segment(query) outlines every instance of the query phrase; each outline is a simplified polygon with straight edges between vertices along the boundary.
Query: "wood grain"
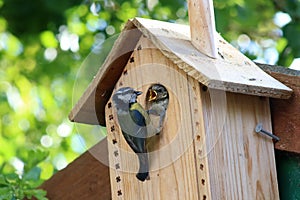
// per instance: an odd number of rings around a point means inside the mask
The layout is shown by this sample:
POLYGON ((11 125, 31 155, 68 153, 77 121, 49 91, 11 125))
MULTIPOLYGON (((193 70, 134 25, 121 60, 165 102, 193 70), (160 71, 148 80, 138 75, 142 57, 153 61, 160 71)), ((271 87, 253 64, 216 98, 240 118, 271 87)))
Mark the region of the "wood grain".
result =
POLYGON ((190 30, 189 26, 146 19, 138 18, 134 18, 132 21, 137 28, 152 41, 156 48, 157 48, 168 58, 187 74, 210 88, 239 93, 258 96, 266 96, 276 98, 288 98, 291 96, 292 90, 281 83, 264 72, 248 58, 228 43, 219 35, 216 36, 217 40, 218 55, 217 59, 210 58, 204 55, 193 46, 190 41, 190 30))
POLYGON ((300 153, 300 106, 300 75, 299 71, 297 71, 281 67, 275 66, 260 65, 266 72, 289 87, 293 89, 293 94, 291 98, 287 100, 271 99, 270 102, 272 118, 272 125, 273 133, 279 137, 280 141, 275 144, 275 148, 281 150, 287 151, 289 152, 300 153))
POLYGON ((96 124, 105 125, 105 106, 110 96, 117 81, 120 77, 125 66, 139 38, 142 34, 148 37, 159 51, 160 51, 189 76, 195 79, 201 83, 211 88, 238 93, 260 96, 267 96, 277 98, 289 98, 293 91, 265 73, 250 60, 224 40, 220 35, 216 35, 218 52, 217 59, 213 59, 206 56, 197 50, 191 43, 189 26, 146 19, 136 18, 127 23, 124 29, 115 43, 110 53, 105 62, 85 92, 74 107, 69 115, 71 121, 90 124, 96 124))
POLYGON ((193 78, 189 77, 189 85, 190 83, 189 92, 191 109, 192 123, 194 135, 194 145, 195 159, 197 178, 198 191, 200 199, 212 199, 211 191, 211 187, 214 187, 210 181, 209 175, 210 167, 208 163, 207 155, 208 151, 206 141, 207 141, 206 136, 205 124, 205 120, 203 116, 203 110, 204 112, 203 105, 201 99, 201 93, 200 93, 202 89, 200 84, 193 78))
POLYGON ((103 158, 107 158, 103 162, 108 164, 108 155, 107 142, 106 138, 105 138, 89 150, 75 160, 71 163, 64 169, 58 172, 48 180, 39 187, 47 191, 47 197, 52 200, 66 200, 83 199, 96 200, 98 199, 107 200, 111 199, 111 190, 109 177, 109 170, 108 166, 104 164, 95 158, 93 154, 96 153, 103 158), (91 150, 93 153, 91 155, 91 150))
POLYGON ((84 123, 89 124, 96 124, 105 125, 105 111, 105 106, 111 94, 115 84, 121 75, 124 67, 126 64, 135 46, 141 35, 141 32, 137 30, 131 22, 128 22, 112 48, 111 51, 103 64, 99 69, 95 77, 79 100, 75 105, 69 115, 69 118, 71 121, 84 123))
POLYGON ((267 130, 271 130, 271 118, 268 98, 262 98, 253 96, 231 93, 213 90, 201 90, 201 100, 203 103, 203 113, 205 124, 208 163, 211 188, 211 199, 279 199, 273 143, 271 139, 259 134, 255 133, 254 129, 257 123, 262 123, 267 130))
MULTIPOLYGON (((120 132, 117 122, 113 120, 107 120, 108 130, 114 130, 109 132, 108 136, 111 146, 109 144, 109 156, 111 165, 115 167, 118 163, 119 168, 112 167, 110 170, 111 177, 112 195, 112 199, 199 199, 197 178, 195 160, 195 152, 193 143, 194 131, 192 127, 190 111, 189 86, 187 75, 180 70, 170 61, 163 56, 160 51, 153 47, 147 38, 142 37, 124 70, 124 74, 120 79, 116 85, 116 89, 123 86, 130 86, 139 90, 144 91, 144 95, 139 96, 140 103, 144 105, 145 94, 149 86, 154 83, 158 83, 162 84, 169 90, 170 100, 166 119, 162 133, 152 141, 152 147, 148 145, 149 150, 150 168, 150 179, 143 182, 138 181, 135 176, 138 169, 138 164, 137 157, 128 146, 120 132), (119 152, 117 158, 113 155, 115 151, 119 152), (115 177, 120 177, 121 181, 117 182, 115 177)), ((106 113, 112 115, 115 120, 116 116, 113 110, 107 106, 106 113)), ((108 105, 112 102, 108 101, 108 105)))
POLYGON ((217 53, 216 38, 215 21, 213 4, 212 0, 188 0, 188 8, 189 18, 191 37, 191 42, 199 51, 208 56, 213 58, 217 58, 217 53))

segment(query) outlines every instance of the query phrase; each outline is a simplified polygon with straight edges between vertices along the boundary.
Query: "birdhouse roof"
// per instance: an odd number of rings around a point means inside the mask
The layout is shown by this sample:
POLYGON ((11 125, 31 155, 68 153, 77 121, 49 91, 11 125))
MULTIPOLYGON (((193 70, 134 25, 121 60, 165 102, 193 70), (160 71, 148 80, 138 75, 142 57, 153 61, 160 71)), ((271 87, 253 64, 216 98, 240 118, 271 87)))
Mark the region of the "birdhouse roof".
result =
POLYGON ((70 120, 81 123, 105 125, 105 106, 112 93, 115 85, 122 73, 139 39, 142 35, 151 40, 155 47, 161 51, 164 56, 171 60, 188 75, 192 77, 209 88, 218 89, 231 92, 253 95, 287 99, 291 96, 292 90, 267 74, 262 70, 253 62, 237 50, 227 42, 217 33, 216 38, 218 54, 216 59, 208 57, 200 52, 192 45, 190 37, 190 27, 187 25, 183 25, 147 19, 137 18, 128 21, 112 48, 104 63, 86 90, 72 110, 69 116, 70 120))

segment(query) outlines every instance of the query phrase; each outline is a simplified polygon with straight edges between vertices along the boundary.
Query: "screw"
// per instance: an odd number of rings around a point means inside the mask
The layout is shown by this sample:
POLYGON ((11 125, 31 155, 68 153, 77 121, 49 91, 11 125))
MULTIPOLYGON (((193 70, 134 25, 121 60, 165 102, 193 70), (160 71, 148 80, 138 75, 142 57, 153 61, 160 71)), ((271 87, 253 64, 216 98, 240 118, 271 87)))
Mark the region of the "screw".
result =
POLYGON ((269 136, 270 137, 276 141, 279 141, 280 139, 280 138, 267 131, 263 129, 263 127, 262 123, 261 123, 257 124, 257 125, 255 129, 255 132, 258 133, 262 133, 269 136))

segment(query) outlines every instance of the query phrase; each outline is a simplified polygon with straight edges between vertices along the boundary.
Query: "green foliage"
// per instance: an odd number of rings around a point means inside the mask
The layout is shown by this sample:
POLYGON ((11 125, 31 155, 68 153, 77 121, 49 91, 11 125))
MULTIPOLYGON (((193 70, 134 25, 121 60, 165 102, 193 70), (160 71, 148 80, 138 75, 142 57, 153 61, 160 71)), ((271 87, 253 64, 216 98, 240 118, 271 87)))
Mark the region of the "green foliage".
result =
MULTIPOLYGON (((81 153, 98 141, 105 135, 105 129, 86 125, 75 125, 67 120, 67 116, 73 105, 87 86, 104 60, 118 34, 124 26, 128 19, 136 16, 186 24, 188 23, 187 1, 181 0, 90 0, 85 1, 53 0, 33 0, 29 2, 21 0, 0 0, 0 147, 0 164, 2 164, 1 175, 0 199, 10 199, 33 195, 43 198, 44 193, 34 188, 58 170, 64 167, 81 153), (23 174, 16 176, 17 167, 14 160, 18 160, 24 164, 23 174), (31 151, 31 149, 45 149, 45 155, 41 150, 31 151), (9 196, 15 192, 15 197, 9 196)), ((300 34, 299 15, 300 5, 299 1, 285 1, 275 0, 271 1, 247 0, 214 0, 217 30, 220 34, 251 59, 288 66, 296 57, 300 57, 300 52, 298 36, 300 34), (280 26, 276 24, 274 18, 279 11, 290 15, 292 21, 280 26), (268 54, 275 51, 275 57, 268 54)))
POLYGON ((3 164, 1 170, 2 174, 0 176, 0 200, 21 200, 25 198, 30 199, 34 197, 39 200, 47 200, 46 195, 46 191, 39 189, 35 189, 43 182, 40 178, 41 172, 41 168, 36 166, 41 162, 45 160, 48 156, 48 152, 40 150, 30 150, 25 152, 24 151, 24 156, 23 160, 27 162, 24 167, 24 171, 22 174, 12 173, 2 173, 5 171, 6 163, 3 164))
POLYGON ((77 0, 68 1, 54 0, 46 0, 42 1, 38 0, 31 0, 30 3, 26 1, 20 0, 4 0, 3 5, 1 11, 2 16, 9 21, 9 30, 14 34, 18 35, 37 34, 40 32, 49 28, 55 31, 60 25, 65 23, 64 11, 72 6, 80 4, 81 1, 77 0))

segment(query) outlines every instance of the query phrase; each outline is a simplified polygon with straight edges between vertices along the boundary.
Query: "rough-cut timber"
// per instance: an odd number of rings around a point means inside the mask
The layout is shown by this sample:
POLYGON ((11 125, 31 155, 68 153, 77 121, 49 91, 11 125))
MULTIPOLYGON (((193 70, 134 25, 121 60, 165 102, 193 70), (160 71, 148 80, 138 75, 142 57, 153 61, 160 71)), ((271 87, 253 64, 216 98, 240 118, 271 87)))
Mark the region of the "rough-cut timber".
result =
POLYGON ((141 34, 141 32, 137 30, 131 22, 128 22, 125 27, 123 31, 118 38, 115 43, 110 53, 102 66, 99 70, 97 74, 84 93, 72 110, 69 115, 69 119, 72 121, 79 122, 87 124, 96 124, 105 125, 105 114, 104 112, 105 106, 110 96, 115 84, 121 75, 122 71, 130 56, 141 34))
MULTIPOLYGON (((271 130, 271 120, 269 104, 269 99, 253 96, 225 92, 214 90, 201 90, 201 99, 203 110, 203 117, 205 125, 206 139, 206 148, 209 170, 209 175, 211 187, 211 199, 268 199, 279 200, 273 141, 265 136, 257 134, 254 130, 257 123, 262 123, 266 129, 271 130)), ((201 154, 199 156, 206 156, 201 154)))
MULTIPOLYGON (((103 165, 96 160, 92 154, 88 151, 70 164, 67 168, 57 173, 51 178, 44 183, 41 187, 47 190, 48 196, 51 200, 72 199, 83 196, 87 199, 111 199, 111 189, 109 172, 109 168, 103 165)), ((300 72, 280 67, 256 63, 259 67, 272 76, 285 84, 294 90, 293 96, 288 100, 284 100, 270 99, 272 119, 272 128, 268 125, 264 124, 265 129, 267 129, 280 137, 281 141, 275 144, 276 149, 300 153, 300 130, 299 126, 300 100, 300 72)), ((203 112, 197 104, 192 104, 191 110, 194 110, 192 120, 193 130, 196 133, 194 142, 195 146, 195 151, 199 156, 196 157, 196 166, 199 167, 197 173, 198 182, 201 184, 202 180, 208 181, 208 172, 207 168, 208 164, 198 153, 207 154, 203 149, 203 141, 206 141, 205 137, 202 120, 194 114, 198 112, 203 112)), ((200 92, 198 82, 191 78, 189 80, 193 87, 190 89, 189 94, 199 96, 200 92)), ((105 154, 106 150, 106 139, 93 148, 94 149, 105 154)), ((211 195, 205 189, 205 185, 200 184, 198 187, 200 192, 200 196, 206 195, 208 200, 211 195)), ((252 149, 248 149, 242 150, 244 153, 252 149)), ((231 155, 227 152, 228 157, 234 157, 231 155)), ((249 159, 244 162, 251 162, 249 159)), ((244 130, 245 127, 239 127, 244 130)), ((252 161, 252 165, 256 164, 252 161)), ((253 133, 256 138, 256 133, 253 133)), ((221 145, 224 142, 220 141, 221 145)), ((239 196, 241 193, 237 193, 239 196)), ((222 172, 217 172, 221 174, 222 172)))
POLYGON ((280 81, 293 90, 293 94, 291 98, 287 100, 273 99, 270 100, 271 107, 272 119, 273 133, 278 136, 281 140, 275 144, 275 148, 281 150, 292 152, 300 153, 300 71, 293 70, 282 67, 274 66, 262 65, 258 65, 273 77, 280 81))
POLYGON ((109 170, 108 166, 101 163, 108 163, 107 139, 105 138, 89 150, 75 160, 71 163, 64 169, 58 172, 51 178, 43 183, 40 187, 41 188, 47 191, 47 197, 52 200, 72 200, 76 199, 89 200, 107 200, 111 199, 111 194, 109 170), (95 158, 95 155, 100 156, 105 159, 100 162, 100 161, 95 158))
MULTIPOLYGON (((202 172, 201 176, 197 176, 197 170, 195 161, 194 136, 194 128, 192 123, 191 110, 192 104, 189 95, 192 85, 189 84, 187 75, 168 59, 158 50, 152 46, 151 42, 146 38, 142 37, 126 66, 124 70, 124 74, 119 80, 116 85, 116 89, 125 86, 136 88, 141 91, 145 91, 153 83, 158 82, 162 84, 169 90, 170 100, 168 108, 167 116, 163 130, 159 136, 155 136, 148 141, 148 148, 150 164, 150 179, 143 182, 139 181, 136 177, 136 173, 138 169, 138 163, 137 158, 124 139, 117 122, 117 117, 110 100, 108 102, 106 110, 107 117, 108 141, 112 195, 112 199, 117 199, 162 200, 166 199, 179 200, 183 199, 196 200, 200 199, 199 195, 204 195, 208 198, 210 196, 208 188, 210 183, 205 177, 206 173, 202 172), (203 178, 207 181, 204 187, 200 182, 203 178), (155 72, 155 76, 151 75, 155 72)), ((145 98, 146 92, 139 97, 140 104, 145 103, 141 100, 145 98)))
MULTIPOLYGON (((138 162, 136 156, 126 143, 116 120, 116 114, 110 100, 106 106, 107 121, 111 182, 113 199, 197 199, 272 199, 276 200, 280 197, 278 193, 273 141, 269 138, 255 133, 254 129, 257 123, 263 123, 266 129, 271 129, 271 120, 269 102, 269 98, 232 93, 206 88, 196 80, 188 76, 158 50, 151 48, 151 42, 146 38, 142 37, 124 69, 124 75, 120 78, 115 87, 129 86, 145 92, 150 84, 158 82, 164 85, 170 91, 170 100, 166 120, 163 131, 157 138, 149 152, 150 164, 150 179, 143 182, 138 181, 135 176, 138 169, 138 162)), ((139 99, 141 104, 146 97, 141 95, 139 99)))
POLYGON ((289 98, 292 92, 292 90, 265 73, 249 59, 229 44, 219 35, 216 36, 216 40, 218 51, 217 59, 210 58, 197 50, 191 43, 189 26, 146 19, 136 18, 128 22, 112 49, 105 62, 86 91, 70 113, 69 117, 71 121, 92 124, 98 124, 105 125, 105 105, 108 100, 117 81, 119 79, 133 49, 142 34, 146 36, 163 55, 176 65, 189 76, 210 88, 237 93, 260 96, 264 96, 276 98, 289 98))
POLYGON ((215 21, 213 4, 212 0, 188 0, 188 6, 189 18, 191 33, 191 43, 201 52, 206 55, 213 58, 217 58, 217 53, 216 38, 215 21))
POLYGON ((217 41, 218 55, 217 60, 204 55, 193 46, 190 41, 190 31, 189 26, 139 18, 134 18, 133 22, 140 31, 149 38, 152 42, 161 52, 181 69, 190 76, 210 88, 237 93, 259 96, 264 96, 276 98, 289 98, 292 92, 292 90, 265 73, 249 59, 228 43, 219 35, 217 35, 217 41))

